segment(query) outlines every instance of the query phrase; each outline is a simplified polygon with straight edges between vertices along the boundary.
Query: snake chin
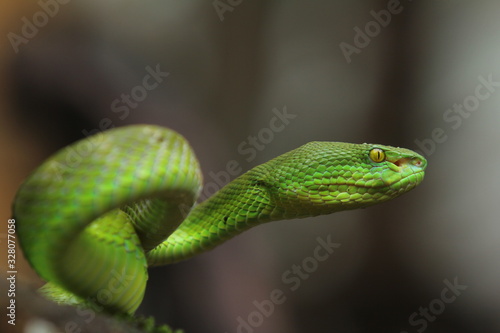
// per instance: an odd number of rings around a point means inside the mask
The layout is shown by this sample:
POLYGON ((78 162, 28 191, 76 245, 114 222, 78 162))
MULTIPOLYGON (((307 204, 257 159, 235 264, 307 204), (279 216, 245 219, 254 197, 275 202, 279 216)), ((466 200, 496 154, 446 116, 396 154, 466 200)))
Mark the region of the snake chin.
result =
POLYGON ((424 169, 416 171, 414 171, 407 175, 403 177, 398 181, 391 186, 398 188, 399 191, 404 192, 408 191, 414 188, 422 182, 424 178, 424 169))

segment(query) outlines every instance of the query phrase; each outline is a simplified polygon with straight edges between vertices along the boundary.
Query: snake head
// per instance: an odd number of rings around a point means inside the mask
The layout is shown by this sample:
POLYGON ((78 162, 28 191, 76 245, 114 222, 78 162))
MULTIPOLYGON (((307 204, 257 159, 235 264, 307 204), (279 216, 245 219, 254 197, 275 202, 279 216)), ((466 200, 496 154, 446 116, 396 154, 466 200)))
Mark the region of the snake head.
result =
POLYGON ((353 144, 334 142, 311 142, 275 159, 268 172, 267 181, 272 199, 285 218, 299 217, 326 214, 343 210, 361 208, 392 199, 416 187, 424 179, 424 171, 427 165, 426 159, 420 155, 407 149, 381 145, 367 144, 353 144))

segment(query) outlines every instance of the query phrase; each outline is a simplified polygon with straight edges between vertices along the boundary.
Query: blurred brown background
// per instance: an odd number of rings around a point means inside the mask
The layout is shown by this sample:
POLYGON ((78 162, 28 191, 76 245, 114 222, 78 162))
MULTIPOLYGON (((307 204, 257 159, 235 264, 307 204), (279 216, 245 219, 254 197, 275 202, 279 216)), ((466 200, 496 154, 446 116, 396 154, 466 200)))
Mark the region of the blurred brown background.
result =
MULTIPOLYGON (((402 198, 368 209, 303 220, 278 222, 256 228, 212 251, 184 263, 152 269, 147 294, 139 312, 193 333, 198 332, 494 332, 500 331, 500 293, 498 204, 500 187, 498 149, 500 112, 500 3, 493 1, 430 0, 426 1, 228 1, 87 2, 46 0, 17 2, 5 0, 0 4, 1 48, 0 56, 1 214, 1 253, 5 253, 6 223, 16 188, 29 172, 53 152, 110 121, 113 126, 150 122, 170 127, 188 137, 199 157, 207 183, 218 183, 212 176, 224 171, 229 160, 237 160, 243 171, 311 140, 375 142, 420 150, 429 160, 428 172, 422 185, 402 198), (121 111, 112 103, 141 85, 149 67, 170 73, 153 89, 121 111), (312 255, 320 237, 342 245, 307 276, 289 272, 312 255), (284 292, 286 300, 266 315, 257 313, 275 288, 284 292), (273 117, 285 109, 289 116, 282 130, 266 137, 273 117), (260 137, 259 148, 250 153, 250 136, 260 137), (299 278, 300 285, 294 291, 285 276, 299 278)), ((34 272, 18 258, 18 283, 42 285, 34 272)), ((2 271, 6 271, 6 259, 1 259, 2 271)))

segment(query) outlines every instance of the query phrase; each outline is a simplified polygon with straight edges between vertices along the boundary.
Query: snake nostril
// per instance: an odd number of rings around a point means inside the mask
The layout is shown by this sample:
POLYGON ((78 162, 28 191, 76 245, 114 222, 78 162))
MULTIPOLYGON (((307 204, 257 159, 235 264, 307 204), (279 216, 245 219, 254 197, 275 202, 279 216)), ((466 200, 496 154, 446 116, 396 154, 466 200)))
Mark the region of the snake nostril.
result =
POLYGON ((425 161, 419 158, 413 158, 412 160, 412 164, 415 166, 419 167, 423 167, 425 163, 423 162, 425 161))

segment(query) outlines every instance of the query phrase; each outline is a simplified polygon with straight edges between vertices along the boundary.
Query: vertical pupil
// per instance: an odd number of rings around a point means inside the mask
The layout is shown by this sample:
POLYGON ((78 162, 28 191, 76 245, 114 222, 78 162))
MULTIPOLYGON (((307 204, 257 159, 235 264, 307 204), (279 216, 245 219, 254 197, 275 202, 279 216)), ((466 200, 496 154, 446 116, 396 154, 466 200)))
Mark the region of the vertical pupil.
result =
POLYGON ((371 152, 372 158, 375 162, 380 162, 384 159, 383 155, 383 151, 379 149, 375 149, 371 152))
POLYGON ((384 156, 384 151, 376 148, 371 151, 370 152, 370 157, 373 161, 378 163, 383 161, 385 157, 384 156))

